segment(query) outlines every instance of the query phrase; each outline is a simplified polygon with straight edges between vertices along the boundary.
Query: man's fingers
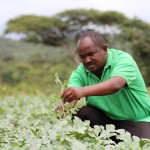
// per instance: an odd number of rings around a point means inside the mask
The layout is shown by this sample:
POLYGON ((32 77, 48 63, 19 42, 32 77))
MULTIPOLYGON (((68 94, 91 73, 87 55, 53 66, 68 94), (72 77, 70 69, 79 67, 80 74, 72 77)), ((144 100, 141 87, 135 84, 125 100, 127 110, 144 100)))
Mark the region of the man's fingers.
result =
POLYGON ((68 91, 66 92, 62 95, 63 100, 64 99, 65 99, 69 97, 72 93, 70 91, 68 91))
POLYGON ((72 102, 73 104, 73 108, 75 106, 78 100, 73 100, 72 102))
POLYGON ((64 99, 65 104, 67 102, 71 102, 75 99, 74 98, 73 94, 71 94, 65 98, 64 99))
POLYGON ((66 88, 62 94, 61 93, 61 98, 64 98, 67 92, 71 90, 68 88, 67 89, 66 88))

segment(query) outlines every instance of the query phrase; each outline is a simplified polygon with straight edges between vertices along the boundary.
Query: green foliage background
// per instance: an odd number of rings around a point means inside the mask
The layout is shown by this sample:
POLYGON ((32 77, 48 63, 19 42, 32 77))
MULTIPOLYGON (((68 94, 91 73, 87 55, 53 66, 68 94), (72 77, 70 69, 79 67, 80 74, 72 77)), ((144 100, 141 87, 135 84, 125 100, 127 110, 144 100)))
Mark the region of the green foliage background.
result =
POLYGON ((14 41, 6 39, 0 38, 0 73, 0 95, 41 95, 39 94, 45 95, 49 95, 56 92, 56 93, 59 91, 57 86, 55 82, 55 73, 58 73, 61 80, 66 80, 69 76, 76 65, 74 64, 66 50, 61 47, 58 47, 46 46, 42 44, 35 44, 17 41, 14 41))
POLYGON ((1 88, 2 93, 8 94, 16 93, 15 90, 19 93, 32 93, 36 94, 38 93, 49 94, 54 91, 57 91, 54 81, 54 74, 58 73, 61 79, 68 79, 71 72, 76 66, 71 55, 69 51, 67 52, 70 48, 74 53, 76 42, 80 33, 84 31, 92 29, 91 26, 94 27, 94 30, 101 28, 101 33, 104 37, 107 42, 109 47, 118 49, 126 51, 132 55, 138 64, 144 78, 146 85, 150 85, 149 75, 150 73, 150 24, 147 23, 137 18, 130 19, 123 14, 115 11, 106 11, 104 12, 92 9, 87 10, 83 9, 76 9, 74 10, 67 10, 50 17, 42 16, 30 15, 26 15, 20 16, 9 21, 5 30, 5 34, 12 33, 22 33, 26 35, 23 40, 30 43, 26 43, 22 41, 16 42, 8 40, 0 39, 0 70, 1 68, 0 77, 0 84, 3 85, 1 88), (57 45, 57 47, 53 47, 52 45, 57 45))

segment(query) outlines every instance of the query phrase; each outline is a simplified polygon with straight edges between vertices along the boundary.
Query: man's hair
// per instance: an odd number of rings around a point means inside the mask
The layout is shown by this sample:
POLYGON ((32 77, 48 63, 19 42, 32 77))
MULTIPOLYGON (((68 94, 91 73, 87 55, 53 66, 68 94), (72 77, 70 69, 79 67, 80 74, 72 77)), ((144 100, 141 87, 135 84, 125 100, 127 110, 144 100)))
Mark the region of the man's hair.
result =
POLYGON ((105 44, 106 46, 106 43, 102 36, 101 37, 100 33, 93 31, 86 31, 88 32, 84 32, 80 37, 80 41, 87 37, 89 37, 95 46, 98 47, 102 48, 105 44))

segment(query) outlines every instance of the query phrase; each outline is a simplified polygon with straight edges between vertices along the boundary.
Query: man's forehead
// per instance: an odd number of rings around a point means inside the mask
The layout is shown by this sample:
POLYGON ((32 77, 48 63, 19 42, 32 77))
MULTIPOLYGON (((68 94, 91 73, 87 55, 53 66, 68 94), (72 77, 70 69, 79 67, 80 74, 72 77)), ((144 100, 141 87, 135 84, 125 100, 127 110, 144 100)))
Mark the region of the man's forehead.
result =
POLYGON ((93 45, 93 43, 90 37, 84 37, 83 39, 79 39, 78 43, 77 44, 77 48, 89 46, 93 45))

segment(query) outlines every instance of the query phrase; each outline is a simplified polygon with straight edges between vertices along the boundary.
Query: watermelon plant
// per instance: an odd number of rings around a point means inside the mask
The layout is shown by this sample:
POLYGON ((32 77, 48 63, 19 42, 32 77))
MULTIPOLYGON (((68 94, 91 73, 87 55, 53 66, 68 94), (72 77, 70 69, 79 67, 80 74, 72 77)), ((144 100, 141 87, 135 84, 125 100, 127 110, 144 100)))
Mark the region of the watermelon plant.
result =
MULTIPOLYGON (((92 150, 103 150, 108 149, 117 150, 121 150, 125 149, 130 150, 150 150, 150 140, 146 139, 141 139, 135 136, 131 137, 130 133, 129 133, 122 129, 116 130, 113 125, 99 126, 94 126, 94 128, 90 128, 89 121, 82 122, 77 116, 72 122, 72 113, 76 113, 74 112, 85 104, 85 100, 83 99, 79 101, 74 105, 69 103, 63 104, 59 94, 53 94, 50 96, 14 96, 0 97, 0 146, 0 150, 63 150, 92 150), (121 142, 117 143, 111 140, 112 135, 117 137, 121 142), (56 107, 61 103, 61 107, 56 107)), ((67 82, 61 82, 56 74, 56 82, 61 89, 65 88, 67 82)))

